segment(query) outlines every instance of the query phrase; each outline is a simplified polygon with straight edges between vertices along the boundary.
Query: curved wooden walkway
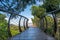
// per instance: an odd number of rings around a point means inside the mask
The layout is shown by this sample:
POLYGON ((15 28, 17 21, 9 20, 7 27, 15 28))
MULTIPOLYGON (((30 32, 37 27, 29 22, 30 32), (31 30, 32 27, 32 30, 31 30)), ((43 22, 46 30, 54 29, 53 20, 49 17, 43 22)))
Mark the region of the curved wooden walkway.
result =
POLYGON ((36 27, 31 27, 29 28, 25 31, 18 35, 11 38, 10 40, 56 40, 54 38, 47 35, 38 28, 36 27))

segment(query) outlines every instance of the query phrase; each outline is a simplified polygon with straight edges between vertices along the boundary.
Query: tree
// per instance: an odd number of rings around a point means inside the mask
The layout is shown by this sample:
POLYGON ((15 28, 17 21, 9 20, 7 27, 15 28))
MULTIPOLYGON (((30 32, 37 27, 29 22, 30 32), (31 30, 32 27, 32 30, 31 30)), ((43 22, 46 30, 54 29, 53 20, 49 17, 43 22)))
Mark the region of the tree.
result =
MULTIPOLYGON (((45 13, 47 11, 42 6, 32 6, 31 10, 32 10, 32 14, 34 16, 34 19, 32 19, 33 23, 35 23, 37 26, 41 26, 40 23, 41 22, 41 19, 43 19, 43 18, 41 18, 44 14, 47 14, 45 13), (38 20, 39 19, 39 20, 38 20), (37 22, 38 22, 38 23, 37 22)), ((44 27, 42 26, 42 27, 44 27)))
POLYGON ((6 16, 2 14, 0 14, 0 40, 7 40, 8 36, 7 25, 7 21, 5 20, 6 16))
POLYGON ((59 9, 59 3, 60 1, 58 0, 45 0, 43 6, 45 6, 43 7, 47 9, 45 10, 48 12, 55 11, 53 10, 59 9))
MULTIPOLYGON (((54 21, 54 25, 53 28, 54 26, 53 30, 54 34, 53 32, 53 36, 55 36, 57 29, 57 23, 56 16, 57 12, 55 10, 59 9, 60 4, 60 0, 44 0, 44 5, 43 3, 42 7, 47 11, 45 12, 49 14, 49 12, 51 13, 54 21), (54 12, 50 12, 52 11, 54 11, 54 12)), ((32 15, 34 16, 41 17, 43 15, 40 16, 38 9, 40 8, 36 7, 34 8, 33 6, 32 15)), ((48 17, 44 17, 47 19, 48 17)), ((51 21, 49 20, 49 22, 53 22, 51 21)), ((40 6, 40 7, 41 7, 42 6, 40 6)), ((50 19, 51 18, 49 18, 49 19, 50 19)), ((51 25, 51 24, 50 23, 50 25, 51 25)))
POLYGON ((0 0, 0 4, 1 2, 0 7, 0 11, 8 12, 14 14, 18 14, 25 9, 27 5, 33 4, 37 1, 33 0, 34 1, 30 0, 0 0))
POLYGON ((40 19, 36 16, 33 17, 35 18, 31 18, 34 26, 38 26, 39 28, 40 24, 39 21, 40 23, 40 19))
MULTIPOLYGON (((34 19, 31 20, 33 21, 33 24, 34 22, 37 24, 38 20, 37 20, 36 15, 40 20, 41 21, 41 25, 40 26, 42 27, 43 30, 45 30, 45 31, 50 31, 50 34, 53 31, 51 29, 54 29, 52 26, 53 26, 53 19, 50 17, 49 16, 47 17, 46 11, 45 8, 42 7, 42 6, 34 6, 32 7, 32 14, 34 16, 34 19), (48 28, 48 26, 51 26, 51 28, 50 29, 48 28), (44 21, 46 21, 46 24, 44 24, 44 21), (46 16, 43 17, 41 16, 46 15, 46 16), (46 28, 43 26, 46 25, 46 28), (47 24, 49 25, 47 26, 47 24), (49 21, 49 24, 48 24, 49 21), (49 29, 49 30, 46 29, 49 29), (42 18, 41 17, 42 17, 42 18), (36 21, 36 22, 35 21, 36 21)), ((48 32, 49 33, 49 32, 48 32)))
POLYGON ((37 16, 39 18, 44 15, 46 11, 43 7, 37 6, 32 6, 31 11, 32 9, 32 14, 33 16, 37 16))
MULTIPOLYGON (((46 10, 46 12, 49 12, 59 9, 60 1, 60 0, 45 0, 43 6, 46 10)), ((56 33, 57 29, 57 25, 56 14, 58 13, 51 13, 53 17, 54 21, 54 34, 53 37, 56 33)))
POLYGON ((54 29, 54 25, 53 27, 54 24, 54 21, 52 17, 48 15, 46 16, 47 22, 47 28, 46 32, 51 35, 53 35, 54 30, 53 32, 54 29))
POLYGON ((23 10, 25 9, 27 5, 34 4, 35 4, 36 1, 34 0, 0 0, 0 11, 8 13, 10 13, 10 15, 8 23, 8 31, 10 38, 12 36, 10 30, 10 18, 11 20, 14 16, 15 19, 16 15, 20 14, 21 11, 25 11, 23 10))

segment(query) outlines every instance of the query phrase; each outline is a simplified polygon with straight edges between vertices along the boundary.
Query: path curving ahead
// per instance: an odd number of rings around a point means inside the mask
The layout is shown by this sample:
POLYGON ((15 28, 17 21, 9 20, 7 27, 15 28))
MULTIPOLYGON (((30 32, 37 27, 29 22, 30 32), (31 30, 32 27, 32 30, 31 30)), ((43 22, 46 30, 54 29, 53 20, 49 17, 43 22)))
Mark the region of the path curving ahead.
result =
POLYGON ((36 27, 31 27, 29 28, 25 31, 18 35, 11 38, 10 40, 56 40, 54 38, 47 35, 38 28, 36 27))

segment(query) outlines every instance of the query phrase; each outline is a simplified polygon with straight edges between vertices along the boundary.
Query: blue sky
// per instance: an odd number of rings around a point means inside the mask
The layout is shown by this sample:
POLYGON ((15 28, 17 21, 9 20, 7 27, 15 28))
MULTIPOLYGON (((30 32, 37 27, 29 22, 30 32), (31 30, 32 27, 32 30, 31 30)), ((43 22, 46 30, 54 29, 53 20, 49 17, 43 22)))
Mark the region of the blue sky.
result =
MULTIPOLYGON (((31 15, 31 9, 32 5, 29 5, 29 7, 28 5, 24 11, 19 14, 22 15, 28 18, 29 19, 28 24, 30 26, 32 26, 32 22, 31 18, 35 18, 31 15)), ((34 5, 38 6, 43 4, 42 0, 41 2, 36 1, 38 2, 34 5)), ((17 24, 18 24, 18 21, 15 20, 15 21, 12 20, 11 24, 14 24, 12 23, 17 24), (14 23, 15 22, 17 23, 14 23)), ((23 20, 22 19, 21 24, 22 26, 23 24, 22 25, 23 20)))
MULTIPOLYGON (((28 18, 32 18, 31 11, 31 9, 32 5, 28 6, 27 6, 25 10, 22 12, 21 11, 21 15, 22 15, 28 18)), ((42 1, 40 2, 37 1, 36 6, 42 5, 44 3, 42 1)))
MULTIPOLYGON (((32 5, 28 5, 30 6, 27 6, 25 10, 23 12, 22 11, 20 15, 22 15, 28 18, 29 19, 29 23, 28 21, 29 25, 31 24, 32 25, 31 17, 32 19, 33 17, 31 14, 31 9, 32 5)), ((11 20, 11 24, 18 24, 19 21, 14 20, 16 21, 13 20, 15 19, 11 20)), ((34 5, 38 6, 43 4, 43 2, 41 0, 40 2, 36 1, 38 2, 34 5)), ((5 19, 8 20, 8 18, 5 19)), ((22 20, 22 22, 23 22, 23 21, 22 20)))
MULTIPOLYGON (((21 11, 21 15, 22 15, 28 18, 29 19, 29 23, 33 24, 32 23, 31 18, 33 18, 33 16, 31 14, 31 9, 32 5, 28 6, 27 7, 22 13, 21 11)), ((34 5, 38 6, 43 4, 42 0, 41 2, 36 1, 38 2, 34 5)))

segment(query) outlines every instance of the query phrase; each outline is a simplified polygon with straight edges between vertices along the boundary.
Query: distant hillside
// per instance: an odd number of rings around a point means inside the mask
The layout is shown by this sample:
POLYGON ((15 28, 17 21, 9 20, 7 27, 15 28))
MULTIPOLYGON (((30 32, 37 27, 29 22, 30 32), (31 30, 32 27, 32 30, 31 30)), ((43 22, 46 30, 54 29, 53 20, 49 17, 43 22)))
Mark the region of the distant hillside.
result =
MULTIPOLYGON (((11 33, 13 36, 18 34, 19 32, 20 34, 19 30, 19 26, 11 24, 10 25, 10 29, 11 33)), ((24 31, 24 27, 23 26, 21 27, 22 31, 24 31)))

